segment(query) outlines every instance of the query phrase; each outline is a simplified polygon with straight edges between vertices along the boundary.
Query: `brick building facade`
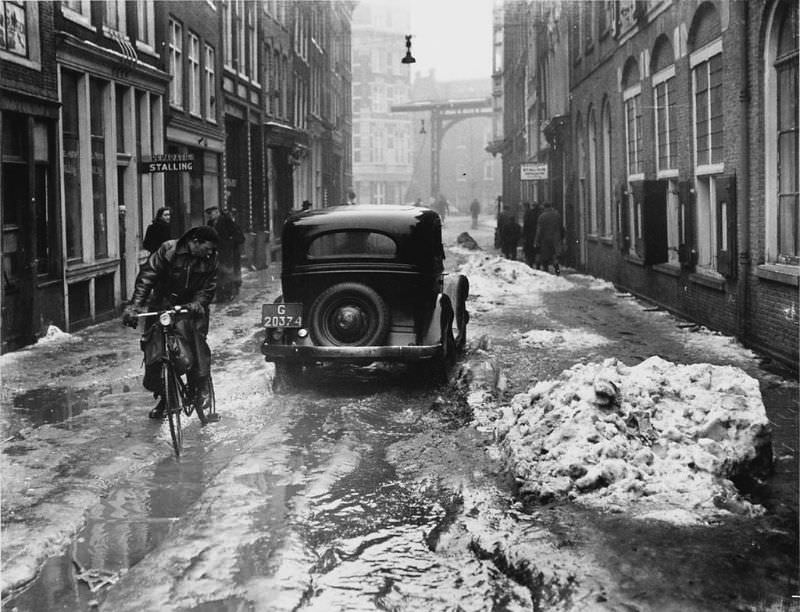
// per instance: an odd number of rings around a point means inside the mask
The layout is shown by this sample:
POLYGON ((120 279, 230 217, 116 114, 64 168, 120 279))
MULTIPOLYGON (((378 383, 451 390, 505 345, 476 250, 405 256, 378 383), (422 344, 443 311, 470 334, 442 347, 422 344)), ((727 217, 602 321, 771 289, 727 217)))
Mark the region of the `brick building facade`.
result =
MULTIPOLYGON (((800 216, 798 198, 798 3, 784 0, 732 1, 619 0, 600 2, 550 2, 532 31, 552 32, 564 23, 569 37, 569 57, 557 67, 569 80, 569 130, 564 201, 578 213, 565 219, 570 239, 567 256, 576 266, 706 326, 738 337, 746 344, 787 363, 798 364, 798 277, 800 273, 800 216)), ((506 115, 512 101, 505 99, 506 115)))

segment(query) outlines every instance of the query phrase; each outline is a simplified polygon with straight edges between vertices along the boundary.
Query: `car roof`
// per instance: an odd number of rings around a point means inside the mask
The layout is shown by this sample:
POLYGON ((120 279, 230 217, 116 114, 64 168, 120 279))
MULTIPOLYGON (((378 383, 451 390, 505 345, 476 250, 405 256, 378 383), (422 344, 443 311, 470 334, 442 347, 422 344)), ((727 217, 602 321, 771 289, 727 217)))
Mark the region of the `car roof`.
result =
POLYGON ((388 231, 408 231, 409 226, 434 222, 438 218, 438 214, 431 209, 409 205, 389 205, 357 204, 336 206, 297 213, 287 219, 287 223, 310 230, 314 228, 339 229, 345 228, 360 229, 382 229, 388 231))

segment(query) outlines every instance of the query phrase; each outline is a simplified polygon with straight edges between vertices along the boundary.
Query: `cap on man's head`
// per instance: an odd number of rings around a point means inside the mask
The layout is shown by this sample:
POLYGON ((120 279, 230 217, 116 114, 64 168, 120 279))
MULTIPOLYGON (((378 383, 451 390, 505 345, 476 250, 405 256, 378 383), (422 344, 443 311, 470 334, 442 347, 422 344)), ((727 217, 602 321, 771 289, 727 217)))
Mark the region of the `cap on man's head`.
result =
POLYGON ((220 207, 216 206, 212 206, 205 209, 205 213, 209 214, 214 211, 218 211, 220 207))
POLYGON ((219 244, 219 235, 215 229, 209 226, 203 225, 192 228, 187 232, 186 236, 188 240, 196 240, 199 242, 211 242, 215 244, 219 244))

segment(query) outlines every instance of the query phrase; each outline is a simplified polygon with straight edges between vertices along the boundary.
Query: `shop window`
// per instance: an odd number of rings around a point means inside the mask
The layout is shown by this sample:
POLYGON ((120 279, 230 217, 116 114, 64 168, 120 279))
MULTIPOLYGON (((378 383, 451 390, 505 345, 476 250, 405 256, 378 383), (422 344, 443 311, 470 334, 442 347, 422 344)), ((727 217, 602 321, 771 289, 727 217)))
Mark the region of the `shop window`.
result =
POLYGON ((105 102, 106 91, 108 86, 106 82, 92 78, 90 82, 90 118, 91 140, 91 165, 94 237, 94 254, 97 259, 108 257, 108 225, 107 212, 105 154, 105 119, 106 115, 105 102))
POLYGON ((36 209, 36 217, 35 221, 37 273, 54 275, 58 273, 57 248, 59 243, 57 231, 57 208, 51 176, 52 171, 51 160, 52 133, 50 124, 36 120, 34 124, 34 198, 36 209))
POLYGON ((63 139, 63 160, 64 192, 66 216, 65 222, 66 228, 66 250, 68 259, 74 261, 81 261, 83 256, 82 231, 82 222, 79 121, 78 97, 79 75, 68 71, 62 71, 61 78, 62 121, 63 139))

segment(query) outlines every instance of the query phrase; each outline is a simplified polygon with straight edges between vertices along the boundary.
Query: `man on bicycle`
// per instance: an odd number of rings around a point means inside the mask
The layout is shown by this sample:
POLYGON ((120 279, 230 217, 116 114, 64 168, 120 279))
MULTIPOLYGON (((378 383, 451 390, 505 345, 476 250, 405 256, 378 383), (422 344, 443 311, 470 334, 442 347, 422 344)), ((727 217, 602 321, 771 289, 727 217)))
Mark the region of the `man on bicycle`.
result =
MULTIPOLYGON (((212 228, 205 225, 189 229, 181 238, 164 242, 143 264, 138 274, 130 304, 125 308, 122 318, 123 324, 135 328, 138 322, 137 315, 142 312, 164 310, 178 305, 190 312, 179 319, 177 325, 188 341, 187 345, 192 353, 191 366, 187 374, 190 396, 205 411, 210 405, 209 381, 211 354, 206 340, 209 324, 209 306, 214 296, 216 286, 218 233, 212 228)), ((159 398, 158 404, 148 413, 151 419, 160 419, 164 417, 165 403, 160 372, 160 363, 145 364, 143 386, 159 398)), ((155 323, 155 317, 147 317, 145 332, 155 323)))

